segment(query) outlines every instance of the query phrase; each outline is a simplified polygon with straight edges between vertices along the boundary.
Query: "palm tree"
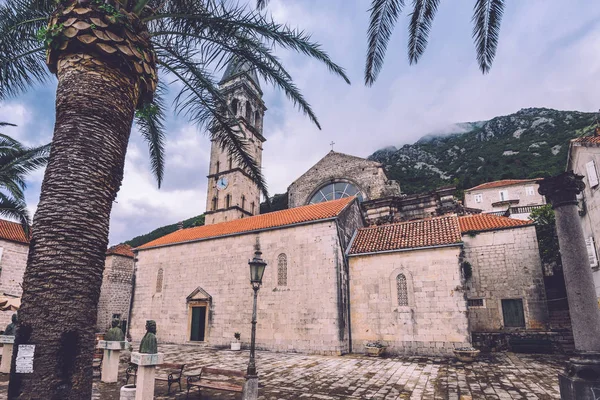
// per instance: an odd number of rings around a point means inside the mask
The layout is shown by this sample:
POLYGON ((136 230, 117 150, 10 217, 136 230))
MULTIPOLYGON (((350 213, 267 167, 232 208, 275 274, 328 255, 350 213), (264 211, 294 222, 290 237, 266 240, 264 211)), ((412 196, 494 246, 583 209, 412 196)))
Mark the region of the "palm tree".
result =
POLYGON ((298 51, 321 62, 333 73, 348 81, 343 70, 305 33, 277 23, 258 12, 233 3, 211 0, 7 0, 0 7, 0 99, 20 93, 33 84, 48 79, 50 70, 58 79, 56 98, 56 119, 51 151, 35 216, 15 345, 35 344, 34 373, 28 374, 10 373, 9 398, 85 399, 91 396, 94 327, 107 245, 110 211, 122 180, 126 149, 134 119, 149 145, 153 171, 160 186, 164 165, 164 99, 165 82, 177 81, 180 89, 174 104, 175 110, 188 116, 191 121, 203 127, 246 168, 266 194, 266 189, 259 169, 247 152, 240 125, 219 90, 211 71, 220 69, 233 60, 250 63, 264 80, 283 90, 288 98, 318 126, 318 119, 273 51, 277 47, 298 51))
MULTIPOLYGON (((6 135, 0 133, 0 215, 20 222, 26 234, 29 235, 29 227, 31 223, 24 195, 24 191, 26 187, 25 176, 29 173, 45 165, 47 161, 50 148, 49 145, 29 148, 24 146, 16 140, 6 135)), ((0 127, 7 126, 16 126, 13 124, 5 122, 0 122, 0 127)))
MULTIPOLYGON (((405 5, 405 0, 371 0, 370 17, 370 22, 368 30, 368 46, 365 71, 365 82, 369 87, 374 83, 383 65, 388 43, 399 16, 405 5)), ((480 70, 484 73, 489 72, 497 49, 500 27, 504 9, 504 0, 476 0, 472 20, 474 24, 472 35, 475 42, 477 59, 480 70)), ((408 50, 409 64, 416 64, 426 49, 429 34, 440 0, 413 0, 413 8, 410 16, 408 50)), ((263 9, 270 0, 257 0, 257 9, 263 9)))

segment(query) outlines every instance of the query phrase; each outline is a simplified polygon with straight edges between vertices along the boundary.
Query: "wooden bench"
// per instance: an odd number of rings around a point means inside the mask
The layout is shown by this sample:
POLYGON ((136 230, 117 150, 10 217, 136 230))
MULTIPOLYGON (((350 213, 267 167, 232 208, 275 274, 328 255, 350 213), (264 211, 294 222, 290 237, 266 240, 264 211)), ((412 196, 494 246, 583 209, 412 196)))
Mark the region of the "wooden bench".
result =
POLYGON ((186 398, 187 400, 191 388, 219 390, 232 392, 243 393, 244 386, 246 375, 246 371, 234 370, 227 370, 216 368, 206 367, 202 367, 199 374, 189 375, 187 379, 187 391, 186 398), (231 382, 231 379, 225 380, 222 378, 237 378, 235 382, 231 382), (243 383, 239 381, 243 379, 243 383))
MULTIPOLYGON (((168 394, 170 394, 170 389, 172 384, 177 383, 180 391, 182 390, 181 385, 181 380, 185 364, 168 363, 164 363, 157 366, 157 374, 155 377, 155 381, 163 381, 167 382, 168 386, 168 394)), ((136 384, 137 370, 137 365, 130 363, 129 367, 126 370, 126 383, 127 385, 131 376, 136 384)))

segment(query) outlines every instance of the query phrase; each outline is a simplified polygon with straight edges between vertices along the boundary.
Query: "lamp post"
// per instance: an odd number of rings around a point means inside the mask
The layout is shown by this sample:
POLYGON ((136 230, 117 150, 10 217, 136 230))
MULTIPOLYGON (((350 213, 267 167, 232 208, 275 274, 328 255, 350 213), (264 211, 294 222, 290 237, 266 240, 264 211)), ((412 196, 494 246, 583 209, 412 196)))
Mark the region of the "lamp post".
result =
POLYGON ((248 377, 252 377, 256 378, 257 376, 255 361, 255 343, 257 316, 257 294, 262 282, 262 278, 267 264, 261 257, 262 253, 257 245, 255 252, 254 258, 248 262, 250 269, 250 280, 254 292, 253 301, 252 326, 251 337, 250 357, 247 372, 248 377))

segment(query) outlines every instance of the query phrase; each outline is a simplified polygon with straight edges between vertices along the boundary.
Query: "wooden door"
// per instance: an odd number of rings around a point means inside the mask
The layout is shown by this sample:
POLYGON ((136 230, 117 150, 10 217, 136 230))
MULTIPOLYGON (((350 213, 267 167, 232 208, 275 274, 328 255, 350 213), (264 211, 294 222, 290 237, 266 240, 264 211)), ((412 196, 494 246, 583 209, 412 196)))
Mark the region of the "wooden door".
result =
POLYGON ((204 306, 198 306, 196 307, 192 307, 192 315, 191 328, 190 341, 205 341, 206 307, 204 306))

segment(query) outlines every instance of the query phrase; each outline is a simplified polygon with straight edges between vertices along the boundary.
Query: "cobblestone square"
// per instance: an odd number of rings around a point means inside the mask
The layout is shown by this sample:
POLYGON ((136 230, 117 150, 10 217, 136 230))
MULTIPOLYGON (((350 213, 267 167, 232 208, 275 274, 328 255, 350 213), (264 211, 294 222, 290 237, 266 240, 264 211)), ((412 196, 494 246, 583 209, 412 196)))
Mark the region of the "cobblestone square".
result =
MULTIPOLYGON (((563 367, 566 360, 565 356, 504 353, 484 355, 475 363, 467 364, 448 358, 406 357, 374 358, 355 354, 336 357, 258 351, 257 357, 260 379, 260 399, 268 400, 283 399, 461 399, 558 399, 559 395, 557 374, 563 367)), ((165 353, 165 362, 186 363, 185 371, 191 373, 203 366, 210 366, 226 369, 246 369, 249 351, 234 352, 197 346, 162 345, 159 350, 165 353)), ((94 399, 117 400, 120 384, 104 384, 95 379, 94 388, 94 399)), ((240 399, 242 395, 222 392, 206 391, 200 396, 196 390, 190 393, 190 399, 240 399)), ((157 382, 155 394, 157 399, 185 399, 185 383, 181 384, 184 391, 167 396, 166 384, 157 382)), ((124 370, 127 364, 122 361, 120 377, 124 377, 124 370)))

